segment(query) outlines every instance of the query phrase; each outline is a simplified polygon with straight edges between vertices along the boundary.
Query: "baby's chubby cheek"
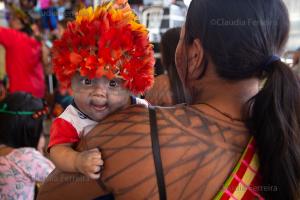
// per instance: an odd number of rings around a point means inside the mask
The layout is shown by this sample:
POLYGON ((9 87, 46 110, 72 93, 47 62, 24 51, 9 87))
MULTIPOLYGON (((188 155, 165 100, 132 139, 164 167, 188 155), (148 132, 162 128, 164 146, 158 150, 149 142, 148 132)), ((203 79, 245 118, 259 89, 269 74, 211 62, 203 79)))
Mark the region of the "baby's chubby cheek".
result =
POLYGON ((109 98, 108 99, 108 103, 110 106, 111 107, 116 109, 128 107, 126 106, 130 105, 130 98, 129 93, 125 93, 125 94, 117 96, 113 96, 109 98))

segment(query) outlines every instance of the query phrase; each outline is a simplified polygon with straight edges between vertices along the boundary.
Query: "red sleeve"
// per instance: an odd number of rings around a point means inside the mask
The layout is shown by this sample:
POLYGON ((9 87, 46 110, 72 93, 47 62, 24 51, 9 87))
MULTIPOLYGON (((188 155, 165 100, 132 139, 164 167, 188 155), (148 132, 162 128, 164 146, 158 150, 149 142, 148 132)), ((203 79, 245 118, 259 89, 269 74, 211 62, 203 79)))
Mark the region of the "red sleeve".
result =
POLYGON ((19 35, 17 31, 13 29, 2 27, 0 27, 0 44, 1 44, 7 48, 11 45, 13 44, 17 44, 15 43, 20 40, 18 40, 19 35))
POLYGON ((59 118, 58 118, 54 120, 50 129, 50 139, 48 147, 48 151, 53 146, 58 144, 69 143, 74 143, 79 142, 80 139, 76 130, 69 122, 63 119, 59 118))

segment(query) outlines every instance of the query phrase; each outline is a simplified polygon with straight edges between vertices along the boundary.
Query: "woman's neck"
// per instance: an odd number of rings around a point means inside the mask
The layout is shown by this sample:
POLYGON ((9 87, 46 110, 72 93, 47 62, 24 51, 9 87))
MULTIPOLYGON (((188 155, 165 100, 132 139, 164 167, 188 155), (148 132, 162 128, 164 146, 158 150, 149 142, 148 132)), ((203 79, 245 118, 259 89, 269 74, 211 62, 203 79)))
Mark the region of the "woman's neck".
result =
POLYGON ((259 89, 259 83, 258 79, 251 78, 253 79, 248 79, 241 81, 230 82, 225 80, 208 79, 204 80, 206 82, 198 83, 200 85, 199 90, 193 100, 194 104, 206 103, 211 105, 223 112, 226 113, 235 118, 242 118, 243 114, 243 109, 248 100, 258 93, 259 89))

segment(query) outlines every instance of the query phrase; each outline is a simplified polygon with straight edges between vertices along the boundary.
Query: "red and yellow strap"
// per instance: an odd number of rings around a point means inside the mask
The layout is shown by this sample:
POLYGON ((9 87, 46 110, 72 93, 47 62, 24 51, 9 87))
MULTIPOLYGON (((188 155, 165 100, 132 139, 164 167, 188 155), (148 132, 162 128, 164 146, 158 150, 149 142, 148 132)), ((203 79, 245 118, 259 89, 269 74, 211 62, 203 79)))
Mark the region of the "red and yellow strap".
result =
POLYGON ((255 141, 252 136, 244 152, 235 168, 224 184, 222 190, 215 196, 214 200, 240 200, 265 199, 259 194, 260 176, 258 172, 259 166, 259 162, 258 157, 255 151, 255 141))

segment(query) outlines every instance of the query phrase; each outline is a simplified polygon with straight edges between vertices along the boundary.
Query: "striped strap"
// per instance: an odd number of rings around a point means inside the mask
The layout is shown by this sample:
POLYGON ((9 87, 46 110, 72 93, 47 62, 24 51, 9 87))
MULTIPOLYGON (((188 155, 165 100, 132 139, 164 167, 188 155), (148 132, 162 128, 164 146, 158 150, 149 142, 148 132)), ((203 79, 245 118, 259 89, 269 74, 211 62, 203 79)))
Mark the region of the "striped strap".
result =
POLYGON ((234 200, 247 199, 263 199, 255 189, 256 183, 260 179, 258 172, 259 166, 259 162, 258 157, 255 151, 255 142, 252 136, 249 142, 239 161, 233 171, 224 184, 222 190, 216 195, 215 200, 223 200, 230 199, 234 200))

